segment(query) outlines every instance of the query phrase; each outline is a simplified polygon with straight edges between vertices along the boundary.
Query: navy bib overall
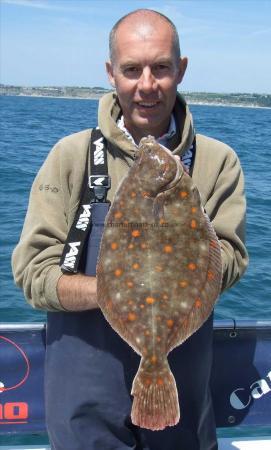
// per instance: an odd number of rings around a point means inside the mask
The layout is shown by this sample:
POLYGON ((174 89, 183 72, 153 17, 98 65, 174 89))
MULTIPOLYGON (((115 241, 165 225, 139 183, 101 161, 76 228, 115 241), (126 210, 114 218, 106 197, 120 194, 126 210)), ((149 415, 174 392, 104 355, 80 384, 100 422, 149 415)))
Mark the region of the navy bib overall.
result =
MULTIPOLYGON (((212 363, 212 342, 213 316, 209 318, 203 326, 184 343, 169 354, 169 363, 176 380, 179 394, 181 417, 179 424, 174 427, 169 427, 162 431, 151 431, 138 428, 131 423, 130 417, 132 398, 130 394, 133 379, 139 366, 140 358, 128 344, 121 339, 104 318, 100 310, 96 309, 90 311, 75 313, 62 312, 48 313, 45 386, 46 420, 52 450, 217 450, 217 446, 214 417, 209 387, 209 381, 212 363)), ((108 209, 108 204, 104 203, 93 204, 92 223, 92 230, 89 241, 86 274, 96 276, 96 261, 104 219, 108 209)))

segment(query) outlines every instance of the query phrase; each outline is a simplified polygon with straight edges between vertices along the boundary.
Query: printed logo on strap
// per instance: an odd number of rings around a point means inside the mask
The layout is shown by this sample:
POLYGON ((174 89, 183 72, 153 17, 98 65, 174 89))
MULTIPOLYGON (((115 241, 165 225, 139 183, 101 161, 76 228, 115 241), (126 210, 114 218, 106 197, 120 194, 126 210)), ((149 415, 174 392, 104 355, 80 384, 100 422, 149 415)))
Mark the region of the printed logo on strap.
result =
POLYGON ((103 136, 95 141, 94 142, 95 147, 94 154, 94 164, 95 166, 99 165, 103 165, 105 160, 104 151, 104 144, 103 140, 104 140, 103 136))
POLYGON ((90 204, 81 205, 83 211, 80 215, 78 220, 76 224, 76 227, 77 229, 85 231, 86 230, 90 220, 91 214, 91 206, 90 204))

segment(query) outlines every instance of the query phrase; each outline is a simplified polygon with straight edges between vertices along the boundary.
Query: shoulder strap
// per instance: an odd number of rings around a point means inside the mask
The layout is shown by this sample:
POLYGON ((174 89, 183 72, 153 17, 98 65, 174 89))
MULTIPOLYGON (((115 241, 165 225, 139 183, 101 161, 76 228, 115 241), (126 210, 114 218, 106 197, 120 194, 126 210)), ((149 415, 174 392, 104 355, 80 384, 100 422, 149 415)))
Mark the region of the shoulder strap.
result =
POLYGON ((90 146, 91 148, 89 152, 90 170, 89 183, 90 192, 93 193, 95 202, 106 201, 107 192, 110 187, 110 178, 108 174, 107 153, 107 148, 106 141, 99 128, 98 127, 92 131, 91 138, 90 146))
POLYGON ((106 202, 107 192, 110 187, 110 178, 108 174, 107 155, 107 150, 106 141, 100 130, 97 128, 92 130, 82 185, 80 202, 72 225, 69 231, 64 247, 60 262, 60 266, 63 273, 77 273, 80 261, 88 235, 91 229, 92 221, 92 204, 98 202, 106 202))
POLYGON ((190 148, 181 156, 181 160, 185 166, 189 169, 189 175, 192 176, 192 174, 194 163, 196 151, 196 138, 195 136, 192 144, 190 148))

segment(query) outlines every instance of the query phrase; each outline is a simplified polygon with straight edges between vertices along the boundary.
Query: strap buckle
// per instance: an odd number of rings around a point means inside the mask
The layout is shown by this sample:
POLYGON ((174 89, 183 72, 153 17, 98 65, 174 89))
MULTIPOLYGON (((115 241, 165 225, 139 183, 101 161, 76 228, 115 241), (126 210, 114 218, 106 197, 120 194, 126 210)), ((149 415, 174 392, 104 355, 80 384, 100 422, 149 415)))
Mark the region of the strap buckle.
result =
POLYGON ((108 189, 110 189, 111 185, 111 179, 109 175, 90 175, 89 178, 89 187, 94 193, 94 202, 97 202, 106 201, 106 198, 108 189))
POLYGON ((100 186, 107 188, 105 189, 109 189, 111 186, 111 179, 109 175, 90 175, 89 178, 89 187, 92 189, 97 186, 102 187, 100 186))

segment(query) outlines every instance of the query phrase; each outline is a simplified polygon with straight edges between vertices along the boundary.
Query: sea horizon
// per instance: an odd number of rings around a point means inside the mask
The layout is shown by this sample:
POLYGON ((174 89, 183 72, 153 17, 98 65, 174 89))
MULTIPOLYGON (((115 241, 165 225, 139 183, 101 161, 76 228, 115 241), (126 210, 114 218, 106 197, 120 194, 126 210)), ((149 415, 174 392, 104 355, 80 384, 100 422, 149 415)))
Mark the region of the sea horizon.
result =
MULTIPOLYGON (((80 100, 89 100, 94 101, 92 100, 99 101, 103 95, 107 95, 105 93, 96 97, 95 96, 91 97, 69 96, 37 95, 17 94, 19 95, 0 94, 0 98, 3 97, 18 97, 39 98, 59 99, 80 100)), ((239 104, 233 103, 205 102, 187 101, 187 105, 200 106, 209 106, 230 107, 237 108, 262 109, 267 110, 271 109, 271 107, 267 106, 262 106, 250 104, 246 105, 239 104)), ((186 93, 179 92, 185 99, 186 93)))

